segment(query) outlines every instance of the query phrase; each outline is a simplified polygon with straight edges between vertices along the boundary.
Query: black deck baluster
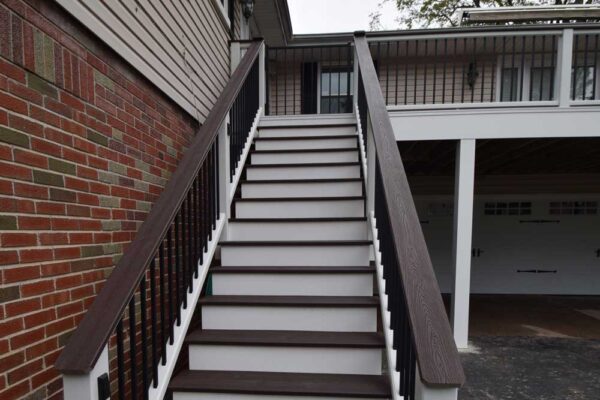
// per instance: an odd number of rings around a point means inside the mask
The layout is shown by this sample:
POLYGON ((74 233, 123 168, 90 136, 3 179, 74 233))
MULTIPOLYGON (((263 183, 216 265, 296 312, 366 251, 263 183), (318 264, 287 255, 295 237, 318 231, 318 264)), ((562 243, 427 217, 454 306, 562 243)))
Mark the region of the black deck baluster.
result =
MULTIPOLYGON (((409 65, 408 61, 409 53, 409 42, 407 39, 405 42, 406 47, 405 48, 405 61, 404 82, 404 105, 408 105, 408 77, 409 65)), ((366 135, 366 130, 364 134, 366 135)))
POLYGON ((192 207, 191 191, 189 189, 186 197, 187 207, 187 217, 186 236, 186 240, 188 247, 188 287, 188 292, 191 294, 193 291, 193 284, 194 270, 196 269, 195 264, 193 249, 193 241, 192 220, 193 222, 192 207))
MULTIPOLYGON (((173 292, 173 262, 172 258, 173 254, 172 243, 172 234, 173 230, 171 226, 168 232, 167 237, 167 270, 168 286, 169 302, 169 306, 168 313, 169 311, 170 340, 169 342, 172 346, 174 343, 174 329, 175 323, 174 319, 174 304, 175 296, 173 292)), ((179 306, 177 303, 175 306, 179 306)))
POLYGON ((486 57, 487 53, 487 36, 483 36, 483 49, 482 53, 483 57, 482 56, 483 61, 481 67, 482 65, 482 69, 481 76, 482 74, 481 86, 480 103, 484 103, 485 82, 485 68, 487 61, 486 57))
POLYGON ((125 381, 124 358, 124 352, 123 323, 122 319, 117 323, 116 334, 117 356, 117 367, 118 389, 119 400, 125 400, 125 381))
POLYGON ((421 104, 427 104, 427 97, 426 90, 427 86, 428 68, 428 56, 429 40, 425 38, 425 45, 423 62, 424 66, 423 79, 423 103, 421 104))
POLYGON ((448 38, 444 38, 444 49, 443 64, 443 68, 442 89, 442 104, 445 104, 446 96, 446 81, 447 69, 448 47, 448 38))
POLYGON ((457 46, 457 38, 455 37, 453 41, 453 50, 454 54, 452 66, 452 86, 451 103, 455 103, 456 81, 456 76, 457 46))
POLYGON ((177 316, 177 326, 180 326, 181 322, 181 307, 187 308, 187 299, 184 292, 183 299, 181 293, 181 278, 182 274, 181 255, 180 231, 181 227, 181 208, 175 218, 174 226, 175 228, 175 285, 177 304, 176 310, 177 316))
POLYGON ((583 100, 586 100, 587 83, 588 67, 588 57, 589 39, 589 35, 585 33, 584 40, 584 50, 583 83, 583 100))
POLYGON ((398 77, 400 57, 400 41, 396 41, 396 54, 397 60, 395 64, 395 97, 394 104, 398 106, 398 77))
POLYGON ((159 248, 159 291, 160 311, 161 353, 161 361, 163 366, 166 365, 166 346, 167 336, 165 330, 166 330, 165 317, 165 287, 164 278, 165 274, 164 267, 164 241, 159 248))
MULTIPOLYGON (((512 39, 511 61, 511 71, 514 71, 515 67, 516 45, 516 36, 513 36, 512 39)), ((514 72, 511 72, 510 93, 510 101, 513 101, 514 97, 513 98, 514 90, 514 79, 518 79, 519 78, 514 76, 514 72)), ((523 71, 521 71, 522 75, 523 71)))
POLYGON ((135 306, 135 296, 133 296, 129 303, 129 331, 130 357, 130 367, 131 373, 130 377, 131 385, 131 399, 137 399, 137 364, 136 333, 135 306))
POLYGON ((150 264, 150 287, 151 307, 150 311, 151 321, 151 330, 152 344, 151 348, 152 356, 153 385, 154 389, 158 387, 158 364, 159 362, 157 354, 157 339, 156 296, 156 288, 155 277, 156 273, 155 262, 153 259, 150 264))
POLYGON ((497 60, 496 37, 495 35, 492 39, 492 55, 491 78, 491 85, 490 102, 494 102, 495 98, 496 82, 496 66, 497 60))
POLYGON ((500 92, 500 101, 504 101, 504 70, 505 64, 506 42, 506 36, 502 36, 502 52, 501 57, 500 78, 500 85, 501 83, 500 92))
POLYGON ((573 72, 572 93, 572 100, 576 100, 576 95, 577 81, 579 61, 579 54, 578 56, 579 50, 579 39, 578 35, 574 35, 574 49, 573 53, 574 57, 573 62, 573 68, 574 74, 573 72))
POLYGON ((413 104, 417 104, 417 86, 418 66, 418 55, 419 49, 418 51, 419 46, 419 42, 417 39, 415 42, 415 58, 414 79, 414 93, 413 104))
POLYGON ((141 321, 141 339, 142 361, 142 372, 143 395, 144 400, 148 400, 148 390, 149 386, 148 375, 148 365, 147 342, 147 323, 146 286, 146 278, 144 275, 140 283, 140 299, 141 321))
POLYGON ((461 62, 462 67, 462 71, 461 78, 462 76, 461 91, 461 103, 464 103, 465 86, 466 70, 466 57, 468 56, 467 49, 467 38, 463 38, 463 46, 464 58, 462 64, 461 62))
MULTIPOLYGON (((520 69, 521 71, 519 85, 519 101, 523 101, 524 78, 525 64, 525 51, 526 37, 522 35, 521 40, 521 58, 520 69)), ((543 64, 542 66, 542 76, 543 74, 543 64)), ((532 68, 533 66, 533 59, 532 61, 532 68)), ((529 100, 531 101, 531 97, 529 100)))

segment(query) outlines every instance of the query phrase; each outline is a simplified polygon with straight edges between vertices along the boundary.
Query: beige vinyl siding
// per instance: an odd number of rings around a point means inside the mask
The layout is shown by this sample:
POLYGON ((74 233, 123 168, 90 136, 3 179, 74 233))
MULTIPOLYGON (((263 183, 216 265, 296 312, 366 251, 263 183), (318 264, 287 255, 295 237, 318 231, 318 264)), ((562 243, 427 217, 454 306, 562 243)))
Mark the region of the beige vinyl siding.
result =
POLYGON ((237 0, 233 2, 234 6, 234 10, 233 15, 234 19, 233 23, 234 33, 233 31, 234 39, 236 40, 240 40, 242 35, 241 34, 241 28, 243 21, 244 18, 242 14, 242 9, 241 2, 237 0))
POLYGON ((271 115, 301 114, 301 63, 297 63, 293 64, 289 63, 285 65, 281 63, 276 64, 272 63, 269 67, 269 109, 271 115))
POLYGON ((101 2, 89 2, 82 0, 55 0, 64 8, 78 19, 127 61, 173 100, 202 123, 205 119, 225 85, 229 76, 229 57, 228 42, 230 38, 229 31, 222 21, 217 5, 211 0, 194 1, 182 0, 149 0, 142 2, 124 0, 101 2))

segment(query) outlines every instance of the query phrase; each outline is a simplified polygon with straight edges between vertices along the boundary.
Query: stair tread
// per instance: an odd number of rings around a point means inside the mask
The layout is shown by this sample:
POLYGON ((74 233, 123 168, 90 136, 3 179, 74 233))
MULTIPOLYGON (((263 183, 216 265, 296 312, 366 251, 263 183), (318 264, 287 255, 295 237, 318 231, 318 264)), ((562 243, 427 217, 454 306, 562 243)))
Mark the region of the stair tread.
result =
POLYGON ((248 345, 271 346, 287 346, 334 347, 380 348, 383 348, 385 343, 383 334, 375 332, 336 332, 314 331, 292 331, 270 330, 228 330, 196 329, 187 336, 186 342, 194 344, 248 345))
POLYGON ((375 271, 374 266, 292 266, 213 266, 210 270, 211 273, 276 273, 374 273, 375 271))
POLYGON ((361 178, 332 178, 316 179, 284 179, 262 180, 244 180, 240 182, 243 184, 270 184, 274 183, 277 184, 282 183, 287 184, 310 183, 325 183, 348 182, 361 182, 364 180, 361 178))
POLYGON ((320 128, 318 129, 328 128, 351 127, 356 126, 356 122, 349 122, 345 123, 318 124, 307 125, 286 123, 279 125, 275 124, 271 125, 263 125, 258 127, 259 130, 266 129, 311 129, 320 128))
POLYGON ((323 152, 358 152, 358 148, 317 148, 315 149, 288 149, 266 150, 251 150, 250 153, 257 154, 280 153, 303 153, 310 152, 314 153, 323 152))
POLYGON ((206 296, 199 299, 200 304, 209 305, 253 305, 276 306, 327 306, 350 307, 356 306, 363 307, 377 307, 379 304, 379 299, 374 296, 267 296, 245 295, 214 295, 212 296, 206 296))
POLYGON ((268 168, 303 167, 319 167, 342 166, 358 166, 362 164, 359 162, 334 162, 330 163, 309 163, 311 164, 303 163, 292 163, 286 164, 282 163, 272 164, 252 164, 246 165, 246 168, 268 168))
POLYGON ((321 218, 230 218, 228 223, 238 223, 240 222, 245 223, 249 222, 260 223, 275 223, 298 222, 364 222, 368 219, 365 217, 323 217, 321 218))
POLYGON ((258 141, 279 141, 302 140, 319 140, 342 139, 347 139, 358 138, 358 136, 355 132, 354 134, 338 135, 321 135, 299 136, 293 136, 271 137, 257 137, 253 140, 258 141))
POLYGON ((180 372, 170 383, 169 388, 174 391, 187 392, 231 393, 248 394, 304 396, 331 396, 391 398, 390 385, 387 377, 383 375, 363 375, 327 374, 264 372, 221 371, 187 371, 180 372))
POLYGON ((241 240, 229 240, 227 241, 222 241, 218 244, 222 246, 328 246, 332 245, 343 246, 369 245, 373 243, 368 240, 254 240, 256 241, 248 240, 247 241, 241 240))
POLYGON ((364 200, 366 196, 362 195, 363 196, 354 196, 322 197, 276 197, 254 198, 244 198, 236 197, 232 200, 235 202, 250 202, 279 201, 277 202, 286 201, 328 201, 351 200, 364 200))

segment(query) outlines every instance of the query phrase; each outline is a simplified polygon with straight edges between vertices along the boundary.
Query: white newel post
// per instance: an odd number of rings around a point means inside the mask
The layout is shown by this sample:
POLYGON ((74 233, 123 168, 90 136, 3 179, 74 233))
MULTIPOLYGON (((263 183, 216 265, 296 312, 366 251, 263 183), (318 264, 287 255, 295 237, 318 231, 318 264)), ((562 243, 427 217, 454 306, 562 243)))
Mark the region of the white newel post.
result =
POLYGON ((263 110, 262 115, 266 114, 265 113, 266 97, 266 47, 264 43, 260 46, 260 51, 258 56, 259 64, 259 107, 262 107, 263 110))
POLYGON ((458 394, 458 388, 441 388, 428 386, 421 381, 418 365, 416 369, 417 375, 416 374, 415 396, 415 400, 457 400, 458 394))
POLYGON ((561 37, 559 43, 557 55, 558 60, 556 74, 557 84, 554 86, 558 88, 559 107, 569 107, 571 99, 570 100, 571 90, 571 81, 574 33, 573 29, 564 29, 561 37))
POLYGON ((473 209, 475 162, 475 149, 476 141, 472 139, 463 139, 458 142, 456 157, 454 219, 453 252, 454 268, 454 289, 452 297, 452 323, 456 344, 459 349, 468 347, 469 302, 470 288, 473 209))
POLYGON ((99 385, 98 378, 105 374, 108 376, 109 372, 108 346, 105 347, 91 372, 84 374, 63 374, 63 391, 65 400, 105 400, 100 398, 99 397, 99 385))

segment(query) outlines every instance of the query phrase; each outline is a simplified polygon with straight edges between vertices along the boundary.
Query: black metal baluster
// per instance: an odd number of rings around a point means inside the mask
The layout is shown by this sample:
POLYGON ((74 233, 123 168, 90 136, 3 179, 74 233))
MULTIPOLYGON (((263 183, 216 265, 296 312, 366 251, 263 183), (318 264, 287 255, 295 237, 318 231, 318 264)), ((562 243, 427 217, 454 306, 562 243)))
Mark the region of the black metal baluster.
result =
MULTIPOLYGON (((408 77, 409 65, 408 61, 409 57, 409 40, 405 41, 405 61, 404 82, 404 105, 408 105, 408 77)), ((364 134, 366 135, 366 130, 364 134)))
MULTIPOLYGON (((513 93, 514 95, 514 78, 518 79, 519 78, 514 76, 515 64, 515 59, 516 53, 515 55, 516 47, 516 36, 512 36, 512 44, 511 65, 511 72, 510 93, 510 101, 514 101, 513 93)), ((520 70, 521 74, 524 72, 520 70)))
POLYGON ((482 69, 481 76, 482 74, 481 87, 480 102, 482 103, 484 102, 485 82, 485 69, 487 61, 486 54, 487 56, 487 36, 483 36, 483 49, 482 54, 483 56, 482 69))
POLYGON ((454 55, 452 65, 452 90, 451 103, 455 103, 456 81, 456 77, 457 47, 457 38, 455 37, 453 41, 453 49, 454 55))
POLYGON ((165 289, 164 278, 165 274, 164 267, 164 242, 160 244, 159 251, 159 291, 160 311, 160 315, 161 349, 161 361, 163 366, 166 365, 166 344, 167 338, 165 330, 166 330, 165 317, 165 289))
POLYGON ((505 99, 503 98, 504 94, 504 70, 505 62, 506 40, 506 36, 502 36, 502 51, 501 58, 500 77, 500 81, 501 85, 500 90, 500 101, 504 101, 505 99))
POLYGON ((574 74, 573 72, 572 93, 572 100, 576 100, 576 95, 577 81, 579 61, 579 54, 578 56, 579 50, 579 39, 578 35, 574 35, 574 48, 573 57, 574 55, 573 64, 573 68, 574 74))
POLYGON ((193 284, 194 270, 196 269, 193 250, 193 236, 192 225, 193 221, 192 208, 192 193, 189 189, 186 197, 187 207, 187 214, 186 239, 188 250, 188 270, 187 274, 188 280, 188 292, 191 294, 193 291, 193 284))
POLYGON ((129 324, 130 364, 130 369, 131 373, 130 377, 131 387, 131 399, 137 399, 137 357, 136 342, 135 301, 135 294, 131 299, 128 306, 129 310, 129 324))
POLYGON ((175 241, 175 284, 176 306, 177 326, 181 326, 181 312, 182 302, 184 308, 187 308, 187 300, 185 295, 182 300, 180 287, 181 269, 181 263, 180 258, 181 254, 180 239, 180 217, 181 209, 175 217, 174 225, 175 241))
POLYGON ((147 322, 146 287, 146 278, 144 275, 140 283, 140 299, 141 321, 141 335, 142 365, 142 369, 143 399, 146 400, 148 399, 148 390, 149 386, 148 377, 148 366, 147 343, 147 322))
POLYGON ((427 104, 426 89, 427 85, 428 71, 428 45, 429 41, 427 38, 425 41, 425 47, 424 52, 425 52, 423 60, 424 71, 423 72, 423 100, 422 104, 427 104))
MULTIPOLYGON (((531 60, 531 71, 534 71, 533 70, 536 65, 536 55, 535 51, 536 47, 536 37, 535 34, 532 38, 531 60)), ((533 79, 530 84, 529 91, 529 100, 531 101, 535 101, 536 99, 533 98, 533 79)), ((538 99, 537 100, 541 100, 541 95, 540 93, 540 98, 538 99)))
POLYGON ((396 41, 396 54, 397 60, 395 64, 395 96, 394 105, 398 105, 398 75, 400 59, 400 41, 396 41))
MULTIPOLYGON (((471 60, 475 63, 476 59, 475 58, 476 48, 477 38, 475 37, 473 38, 472 39, 472 44, 473 44, 471 60)), ((474 84, 473 87, 471 89, 471 97, 470 102, 472 103, 474 102, 475 86, 474 84)))
POLYGON ((156 306, 156 293, 155 274, 156 276, 155 267, 155 262, 153 259, 150 264, 150 285, 151 307, 150 311, 151 319, 151 329, 152 345, 151 349, 152 353, 153 384, 154 389, 158 387, 158 363, 159 363, 157 355, 157 329, 156 306))
POLYGON ((468 56, 467 49, 467 38, 463 38, 463 46, 464 58, 462 64, 461 62, 462 67, 462 71, 461 98, 461 103, 464 103, 465 82, 466 74, 466 57, 468 56))
MULTIPOLYGON (((600 51, 599 44, 599 40, 600 34, 596 34, 595 37, 594 63, 593 68, 593 94, 592 98, 594 101, 597 97, 597 72, 598 68, 597 66, 598 52, 600 51)), ((554 46, 554 36, 553 38, 553 48, 554 46)))
POLYGON ((173 345, 174 343, 174 328, 175 324, 174 317, 174 303, 173 282, 173 262, 172 258, 173 254, 172 244, 172 227, 168 230, 167 239, 167 261, 168 259, 167 268, 168 285, 169 303, 169 310, 170 344, 173 345))
POLYGON ((543 95, 544 91, 544 78, 545 72, 544 72, 546 68, 545 63, 546 41, 546 36, 542 36, 542 55, 541 59, 540 76, 540 86, 539 91, 540 95, 539 100, 543 100, 544 99, 543 95))
POLYGON ((586 100, 587 83, 588 67, 588 57, 589 39, 589 35, 585 33, 584 40, 584 54, 583 75, 583 100, 586 100))
POLYGON ((123 323, 122 319, 117 323, 116 334, 117 356, 117 367, 118 389, 119 400, 125 400, 125 380, 124 357, 124 351, 123 347, 124 343, 123 332, 123 323))
POLYGON ((415 42, 415 58, 414 79, 414 93, 413 104, 417 104, 417 86, 418 66, 418 55, 419 49, 418 51, 419 46, 419 42, 417 39, 415 42))
POLYGON ((495 98, 495 91, 497 90, 496 83, 497 54, 496 39, 498 39, 494 36, 492 40, 492 54, 491 76, 491 87, 490 102, 494 102, 495 98))

